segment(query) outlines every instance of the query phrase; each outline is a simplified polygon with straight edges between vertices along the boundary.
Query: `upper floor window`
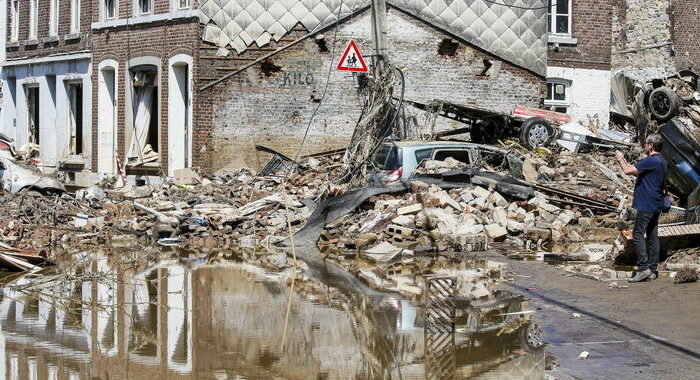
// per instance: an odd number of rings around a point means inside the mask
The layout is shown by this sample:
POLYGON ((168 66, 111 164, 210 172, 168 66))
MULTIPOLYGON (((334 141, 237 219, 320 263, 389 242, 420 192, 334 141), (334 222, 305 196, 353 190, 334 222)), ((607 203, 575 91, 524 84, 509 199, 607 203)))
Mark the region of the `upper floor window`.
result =
POLYGON ((152 11, 152 0, 138 0, 138 15, 150 14, 152 11))
POLYGON ((174 0, 176 10, 177 9, 186 9, 190 7, 190 0, 174 0))
POLYGON ((106 19, 112 19, 116 18, 117 14, 117 0, 103 0, 104 8, 103 7, 104 17, 106 19))
POLYGON ((544 101, 545 109, 563 113, 567 113, 568 108, 570 104, 569 91, 570 82, 562 79, 547 79, 547 94, 544 101))
POLYGON ((76 34, 80 32, 80 0, 71 0, 71 34, 76 34))
POLYGON ((37 40, 38 20, 38 0, 30 0, 30 18, 29 33, 28 40, 37 40))
POLYGON ((548 17, 548 32, 552 34, 571 36, 571 0, 549 0, 548 17))
POLYGON ((49 36, 58 36, 58 30, 59 8, 59 0, 51 0, 50 5, 49 36))
POLYGON ((19 0, 12 0, 11 7, 11 21, 10 40, 14 42, 18 41, 19 23, 19 0))

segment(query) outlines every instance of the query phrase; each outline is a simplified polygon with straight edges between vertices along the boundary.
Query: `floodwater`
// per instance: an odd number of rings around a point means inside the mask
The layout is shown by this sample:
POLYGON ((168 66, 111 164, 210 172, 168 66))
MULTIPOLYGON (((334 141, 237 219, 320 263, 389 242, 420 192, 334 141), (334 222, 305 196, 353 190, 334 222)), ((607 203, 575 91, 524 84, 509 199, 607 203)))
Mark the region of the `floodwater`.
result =
POLYGON ((544 375, 544 350, 524 350, 521 334, 505 329, 474 333, 425 334, 421 309, 396 295, 364 295, 330 286, 318 281, 296 281, 287 319, 289 283, 286 277, 267 273, 244 263, 208 265, 166 261, 154 265, 126 263, 93 254, 80 257, 78 264, 64 265, 55 272, 20 278, 4 288, 0 300, 0 379, 410 379, 449 379, 458 378, 493 379, 542 379, 544 375))

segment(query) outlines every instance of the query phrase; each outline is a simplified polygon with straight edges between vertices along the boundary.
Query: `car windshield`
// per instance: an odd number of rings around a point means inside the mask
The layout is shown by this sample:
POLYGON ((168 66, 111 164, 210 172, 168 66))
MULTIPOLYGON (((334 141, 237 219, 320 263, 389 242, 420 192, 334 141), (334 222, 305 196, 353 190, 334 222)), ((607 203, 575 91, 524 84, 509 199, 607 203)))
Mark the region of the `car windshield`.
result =
POLYGON ((402 149, 396 145, 388 144, 384 144, 376 151, 374 155, 372 160, 374 164, 378 169, 383 170, 393 170, 397 169, 403 165, 402 155, 402 149))

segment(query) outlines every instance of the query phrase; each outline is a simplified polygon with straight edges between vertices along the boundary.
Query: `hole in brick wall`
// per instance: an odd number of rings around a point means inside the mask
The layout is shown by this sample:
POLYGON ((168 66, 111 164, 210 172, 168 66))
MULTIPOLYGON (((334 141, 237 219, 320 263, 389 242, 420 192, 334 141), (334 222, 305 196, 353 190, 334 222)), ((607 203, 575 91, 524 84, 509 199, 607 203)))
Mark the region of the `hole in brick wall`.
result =
POLYGON ((444 38, 439 44, 438 47, 438 51, 439 55, 452 57, 456 55, 457 48, 460 44, 448 38, 444 38))
POLYGON ((487 76, 489 75, 489 71, 493 65, 493 61, 489 60, 491 59, 483 59, 484 68, 482 70, 480 76, 487 76))
POLYGON ((328 52, 329 52, 329 50, 327 46, 327 43, 324 36, 322 35, 320 35, 315 38, 315 41, 318 46, 319 52, 323 53, 328 52))
POLYGON ((261 70, 265 77, 270 77, 274 74, 281 71, 282 70, 281 66, 279 66, 275 65, 271 59, 265 59, 261 64, 261 70))

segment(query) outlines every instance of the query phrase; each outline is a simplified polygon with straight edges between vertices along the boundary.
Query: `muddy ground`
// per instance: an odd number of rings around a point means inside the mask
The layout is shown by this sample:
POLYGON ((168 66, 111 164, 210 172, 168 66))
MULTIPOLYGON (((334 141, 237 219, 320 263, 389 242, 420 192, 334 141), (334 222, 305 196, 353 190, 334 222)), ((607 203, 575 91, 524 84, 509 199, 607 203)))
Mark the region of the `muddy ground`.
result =
POLYGON ((507 263, 514 274, 514 282, 509 285, 531 298, 530 305, 537 309, 537 319, 544 327, 548 343, 547 350, 554 357, 558 367, 548 375, 561 379, 659 379, 663 378, 696 379, 700 365, 700 330, 698 326, 700 283, 676 284, 665 274, 655 281, 629 285, 626 289, 611 289, 604 283, 576 276, 571 276, 555 266, 534 262, 509 260, 498 254, 490 254, 488 258, 507 263), (579 360, 578 355, 583 351, 591 352, 586 361, 579 360), (574 313, 581 314, 579 318, 574 318, 574 313))

